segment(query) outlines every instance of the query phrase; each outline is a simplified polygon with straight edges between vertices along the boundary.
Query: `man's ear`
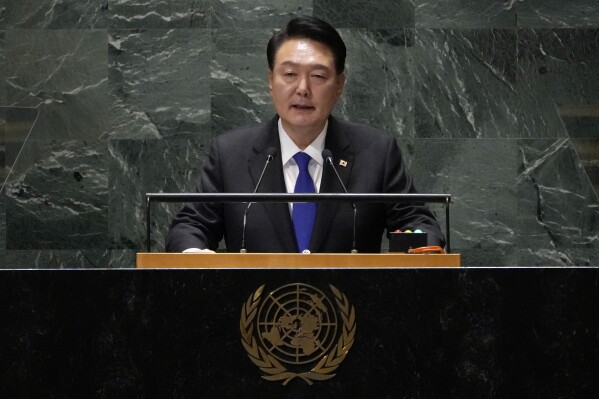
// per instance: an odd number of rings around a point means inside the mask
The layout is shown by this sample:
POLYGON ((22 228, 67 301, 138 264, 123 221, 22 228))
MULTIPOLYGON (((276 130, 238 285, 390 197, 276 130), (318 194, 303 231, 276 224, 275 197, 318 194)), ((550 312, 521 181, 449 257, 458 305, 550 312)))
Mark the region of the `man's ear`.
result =
POLYGON ((346 80, 346 76, 345 73, 341 73, 336 76, 337 91, 337 98, 339 98, 342 94, 345 84, 346 80))
POLYGON ((273 74, 272 70, 268 69, 268 75, 269 87, 269 91, 272 91, 273 81, 273 74))

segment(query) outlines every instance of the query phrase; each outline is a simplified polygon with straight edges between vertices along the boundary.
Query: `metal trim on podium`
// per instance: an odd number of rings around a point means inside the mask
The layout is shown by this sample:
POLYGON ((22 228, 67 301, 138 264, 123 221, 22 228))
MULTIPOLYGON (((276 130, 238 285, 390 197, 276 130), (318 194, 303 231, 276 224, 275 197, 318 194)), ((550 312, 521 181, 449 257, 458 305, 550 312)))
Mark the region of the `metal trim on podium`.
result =
POLYGON ((250 268, 280 269, 325 268, 337 269, 374 268, 453 268, 461 266, 461 254, 411 254, 395 253, 373 254, 310 254, 288 253, 247 253, 243 254, 229 253, 204 254, 200 253, 137 253, 135 266, 139 269, 163 269, 183 268, 206 269, 243 269, 250 268))

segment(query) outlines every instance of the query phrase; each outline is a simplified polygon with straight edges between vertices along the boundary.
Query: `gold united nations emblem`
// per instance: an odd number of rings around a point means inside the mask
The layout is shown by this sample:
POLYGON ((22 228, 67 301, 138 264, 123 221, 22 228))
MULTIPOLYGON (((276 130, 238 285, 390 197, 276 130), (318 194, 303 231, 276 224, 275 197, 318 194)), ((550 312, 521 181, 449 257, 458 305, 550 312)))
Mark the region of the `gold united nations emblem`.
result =
POLYGON ((353 343, 356 331, 355 310, 345 295, 332 285, 329 286, 334 298, 334 302, 318 288, 300 282, 279 287, 263 297, 264 285, 258 288, 248 299, 242 307, 240 321, 241 339, 251 361, 264 373, 263 378, 270 381, 282 381, 284 385, 295 378, 299 378, 312 385, 314 380, 326 380, 335 376, 334 372, 345 358, 353 343))

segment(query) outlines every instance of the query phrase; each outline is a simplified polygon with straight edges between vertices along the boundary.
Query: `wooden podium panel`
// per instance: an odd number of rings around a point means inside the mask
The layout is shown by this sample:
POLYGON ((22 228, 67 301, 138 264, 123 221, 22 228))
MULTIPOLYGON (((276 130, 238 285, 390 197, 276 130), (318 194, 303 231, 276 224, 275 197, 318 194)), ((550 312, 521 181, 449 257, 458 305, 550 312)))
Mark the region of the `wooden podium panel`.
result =
POLYGON ((254 268, 281 269, 306 268, 399 268, 422 267, 461 267, 461 258, 459 254, 400 254, 396 253, 374 254, 334 254, 256 253, 237 254, 233 253, 200 254, 162 253, 138 253, 136 259, 136 267, 142 269, 165 268, 233 269, 254 268))

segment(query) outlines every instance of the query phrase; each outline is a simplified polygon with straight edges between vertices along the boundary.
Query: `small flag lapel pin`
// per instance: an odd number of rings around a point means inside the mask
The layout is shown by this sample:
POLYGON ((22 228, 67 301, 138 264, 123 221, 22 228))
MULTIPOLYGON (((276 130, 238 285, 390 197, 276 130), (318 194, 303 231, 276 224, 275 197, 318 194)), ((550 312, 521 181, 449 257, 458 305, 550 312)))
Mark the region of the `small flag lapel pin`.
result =
POLYGON ((339 162, 339 165, 343 167, 346 167, 347 165, 347 161, 341 159, 339 162))

